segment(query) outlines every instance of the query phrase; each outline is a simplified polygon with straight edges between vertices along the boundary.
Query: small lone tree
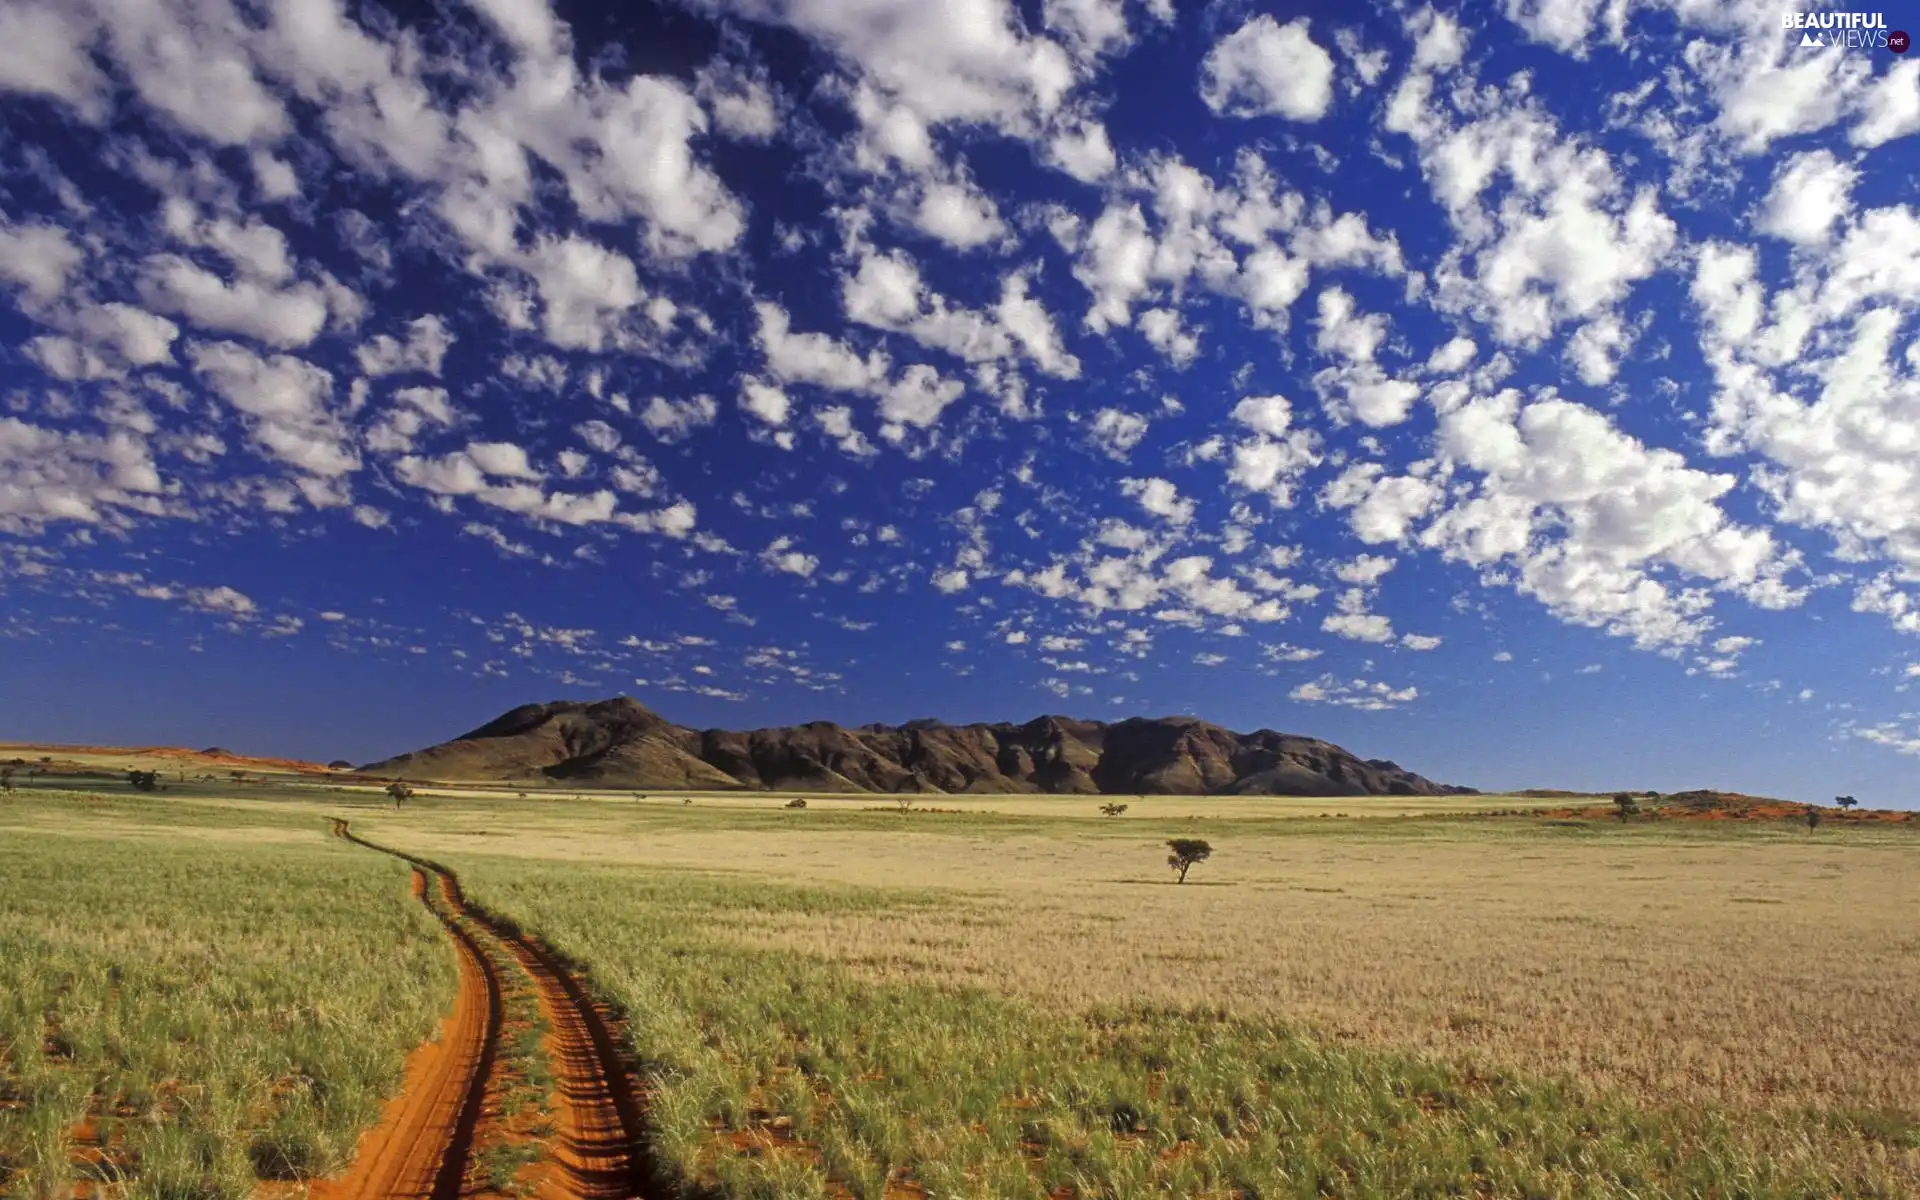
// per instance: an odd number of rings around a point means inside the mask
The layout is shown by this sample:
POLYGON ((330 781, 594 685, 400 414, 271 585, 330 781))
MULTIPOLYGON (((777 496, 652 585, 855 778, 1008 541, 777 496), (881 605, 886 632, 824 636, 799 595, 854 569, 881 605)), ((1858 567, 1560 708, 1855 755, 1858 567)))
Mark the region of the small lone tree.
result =
POLYGON ((135 790, 145 792, 153 792, 157 790, 159 785, 159 773, 155 771, 129 770, 127 774, 128 782, 135 790))
POLYGON ((1842 809, 1850 809, 1856 806, 1858 802, 1856 798, 1850 795, 1842 795, 1836 797, 1835 804, 1842 809))
POLYGON ((1178 873, 1176 883, 1183 883, 1191 866, 1209 859, 1213 851, 1209 843, 1202 839, 1178 838, 1166 842, 1171 852, 1168 857, 1168 866, 1178 873))
POLYGON ((1118 817, 1128 810, 1128 804, 1108 802, 1101 805, 1099 810, 1108 817, 1118 817))
POLYGON ((13 779, 15 769, 11 766, 0 767, 0 792, 11 793, 14 789, 13 779))
POLYGON ((898 793, 895 798, 900 812, 905 813, 911 810, 915 802, 915 796, 911 793, 898 793))
POLYGON ((787 802, 785 807, 789 809, 803 809, 807 807, 807 799, 797 797, 787 802))
POLYGON ((1810 804, 1805 807, 1805 820, 1809 829, 1817 829, 1821 820, 1821 810, 1816 806, 1810 804))
POLYGON ((1622 792, 1614 795, 1613 800, 1618 817, 1623 823, 1627 822, 1631 817, 1638 813, 1639 809, 1636 799, 1629 793, 1622 792))
POLYGON ((410 785, 403 781, 396 780, 389 783, 385 789, 385 793, 392 799, 397 810, 404 802, 413 798, 414 792, 410 785))

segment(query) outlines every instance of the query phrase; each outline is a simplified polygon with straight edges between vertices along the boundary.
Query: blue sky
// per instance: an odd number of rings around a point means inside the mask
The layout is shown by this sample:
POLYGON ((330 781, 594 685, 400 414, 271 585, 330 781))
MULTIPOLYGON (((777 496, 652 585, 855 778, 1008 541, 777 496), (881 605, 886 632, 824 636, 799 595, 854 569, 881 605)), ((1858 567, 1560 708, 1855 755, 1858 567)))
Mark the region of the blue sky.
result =
POLYGON ((680 5, 342 4, 337 0, 15 0, 0 18, 0 737, 224 746, 359 761, 445 737, 526 700, 626 692, 691 726, 1195 713, 1230 727, 1296 730, 1478 787, 1707 787, 1909 806, 1920 737, 1920 277, 1920 61, 1883 45, 1907 8, 1811 47, 1778 4, 1689 0, 1517 0, 1462 9, 1107 0, 690 0, 680 5))

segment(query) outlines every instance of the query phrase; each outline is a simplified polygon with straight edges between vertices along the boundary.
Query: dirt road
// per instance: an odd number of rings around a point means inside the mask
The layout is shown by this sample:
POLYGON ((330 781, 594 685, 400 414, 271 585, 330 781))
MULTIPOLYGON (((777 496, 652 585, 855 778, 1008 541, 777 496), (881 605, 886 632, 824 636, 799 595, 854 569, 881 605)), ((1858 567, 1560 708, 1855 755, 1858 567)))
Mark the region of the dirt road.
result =
POLYGON ((523 968, 532 983, 540 1013, 550 1028, 544 1042, 554 1080, 549 1113, 553 1130, 533 1179, 535 1195, 560 1200, 619 1200, 650 1195, 641 1140, 642 1118, 636 1088, 604 1014, 594 1006, 578 979, 554 953, 506 921, 466 901, 456 876, 444 866, 359 838, 344 820, 334 820, 334 835, 412 864, 415 893, 441 921, 460 954, 460 984, 455 1006, 438 1040, 419 1047, 409 1059, 405 1087, 361 1144, 350 1171, 339 1181, 315 1185, 315 1200, 383 1200, 390 1197, 457 1200, 468 1188, 471 1161, 498 1055, 503 987, 487 950, 499 949, 523 968))

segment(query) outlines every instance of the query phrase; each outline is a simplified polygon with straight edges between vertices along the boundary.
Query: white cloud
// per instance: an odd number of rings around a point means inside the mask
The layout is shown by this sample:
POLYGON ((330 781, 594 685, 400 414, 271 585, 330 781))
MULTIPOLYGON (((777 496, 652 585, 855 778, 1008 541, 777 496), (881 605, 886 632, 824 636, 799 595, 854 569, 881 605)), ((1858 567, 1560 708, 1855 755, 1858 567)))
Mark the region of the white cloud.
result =
POLYGON ((235 342, 196 343, 187 351, 194 370, 232 407, 247 417, 251 439, 273 458, 315 476, 335 479, 357 470, 360 462, 348 434, 329 404, 332 388, 332 374, 303 360, 282 354, 263 358, 235 342))
POLYGON ((857 77, 853 106, 870 149, 914 163, 929 153, 927 128, 948 123, 981 124, 1015 137, 1042 138, 1076 80, 1071 57, 1053 40, 1026 34, 1018 17, 1006 4, 981 0, 958 5, 926 4, 916 0, 878 0, 854 6, 835 0, 717 0, 717 7, 746 17, 786 25, 827 49, 857 77))
POLYGON ((1116 461, 1126 461, 1133 450, 1145 436, 1149 423, 1145 417, 1116 408, 1106 408, 1099 411, 1088 427, 1087 441, 1116 461))
POLYGON ((883 386, 891 368, 886 356, 876 349, 862 359, 851 347, 823 333, 792 333, 789 315, 779 304, 763 301, 756 305, 758 324, 757 342, 766 358, 768 371, 784 382, 811 384, 836 391, 873 392, 883 386))
POLYGON ((10 225, 0 218, 0 279, 21 289, 28 301, 43 305, 58 298, 66 291, 70 277, 84 260, 84 252, 72 243, 65 230, 49 225, 10 225))
POLYGON ((1160 478, 1122 480, 1122 493, 1138 502, 1143 510, 1160 518, 1172 526, 1184 526, 1192 521, 1196 507, 1194 500, 1181 498, 1175 484, 1160 478))
POLYGON ((813 412, 814 421, 827 436, 835 440, 841 451, 853 457, 862 458, 874 455, 877 451, 868 438, 853 425, 851 409, 845 406, 827 406, 813 412))
POLYGON ((973 249, 1004 237, 1008 230, 990 196, 965 182, 956 180, 931 183, 926 186, 913 213, 913 224, 921 231, 951 247, 959 249, 973 249))
POLYGON ((716 61, 696 72, 695 96, 712 115, 715 125, 729 136, 749 141, 768 141, 780 130, 780 107, 762 71, 757 74, 738 64, 716 61))
POLYGON ((108 81, 93 62, 86 47, 94 32, 90 19, 78 6, 22 0, 0 9, 0 91, 37 94, 65 102, 89 123, 98 123, 106 116, 108 81))
POLYGON ((1866 89, 1860 103, 1861 119, 1849 131, 1849 141, 1858 147, 1873 148, 1920 131, 1920 60, 1907 59, 1895 64, 1866 89))
POLYGON ((890 425, 925 428, 936 424, 945 408, 958 400, 965 390, 965 384, 958 380, 945 378, 935 369, 924 364, 915 364, 905 369, 900 376, 881 396, 880 409, 882 419, 890 425))
POLYGON ((792 407, 790 399, 784 390, 774 385, 758 379, 749 378, 742 381, 740 402, 742 407, 766 424, 773 426, 786 425, 792 407))
POLYGON ((969 584, 969 575, 966 570, 956 567, 935 571, 930 580, 936 589, 944 594, 953 594, 965 590, 969 584))
POLYGON ((1384 683, 1360 679, 1342 680, 1327 673, 1316 680, 1298 685, 1289 694, 1289 698, 1303 703, 1320 703, 1353 708, 1363 711, 1387 711, 1416 700, 1419 694, 1417 687, 1395 689, 1384 683))
POLYGON ((1377 584, 1395 565, 1395 560, 1385 556, 1363 554, 1350 561, 1338 564, 1335 568, 1335 576, 1345 583, 1361 586, 1371 586, 1377 584))
POLYGON ((1456 336, 1435 350, 1425 365, 1430 372, 1445 375, 1457 374, 1471 364, 1477 351, 1476 343, 1470 337, 1456 336))
POLYGON ((31 535, 53 521, 92 524, 122 523, 131 513, 159 514, 166 511, 163 499, 164 485, 145 440, 121 430, 100 437, 40 427, 9 417, 0 417, 0 532, 18 536, 31 535))
POLYGON ((371 377, 403 372, 420 372, 439 377, 446 353, 456 338, 438 314, 426 314, 409 322, 405 342, 385 334, 377 335, 357 349, 356 356, 362 373, 371 377))
POLYGON ((1185 367, 1193 361, 1199 350, 1199 340, 1196 334, 1184 328, 1178 311, 1170 308, 1155 308, 1143 312, 1139 319, 1139 328, 1151 346, 1176 367, 1185 367))
POLYGON ((1789 607, 1801 597, 1781 579, 1798 561, 1765 530, 1736 525, 1716 504, 1736 479, 1693 469, 1677 452, 1649 447, 1621 432, 1599 412, 1557 398, 1524 405, 1512 390, 1470 401, 1441 415, 1438 447, 1448 463, 1483 473, 1479 486, 1458 496, 1420 535, 1420 541, 1454 559, 1490 571, 1502 564, 1518 569, 1514 582, 1564 619, 1634 637, 1642 647, 1691 645, 1705 633, 1711 598, 1698 587, 1675 588, 1652 574, 1662 566, 1769 607, 1789 607))
POLYGON ((1415 520, 1426 515, 1442 497, 1442 488, 1428 479, 1412 476, 1388 476, 1379 463, 1365 461, 1353 463, 1323 488, 1318 498, 1327 508, 1349 510, 1349 527, 1357 538, 1368 544, 1392 543, 1407 536, 1415 520))
POLYGON ((1316 121, 1326 114, 1332 102, 1333 58, 1310 38, 1308 19, 1302 17, 1283 25, 1263 13, 1252 18, 1212 46, 1202 65, 1200 95, 1214 113, 1244 118, 1276 114, 1297 121, 1316 121))
POLYGON ((1294 663, 1310 661, 1322 656, 1323 652, 1319 649, 1298 647, 1284 642, 1270 645, 1263 648, 1263 656, 1271 661, 1283 663, 1294 663))
POLYGON ((672 400, 659 396, 652 397, 640 414, 641 423, 657 438, 664 443, 671 444, 684 440, 696 430, 712 424, 717 417, 718 407, 713 398, 703 394, 683 400, 672 400))
POLYGON ((793 540, 786 536, 781 536, 768 545, 761 555, 761 561, 771 569, 805 578, 811 578, 819 566, 819 560, 816 556, 793 549, 793 540))
POLYGON ((1584 59, 1591 41, 1600 40, 1617 46, 1622 42, 1630 0, 1505 0, 1505 14, 1533 39, 1574 57, 1584 59), (1597 40, 1595 26, 1604 23, 1604 37, 1597 40))
POLYGON ((1845 218, 1852 208, 1850 194, 1858 178, 1858 171, 1823 148, 1794 155, 1777 170, 1771 189, 1755 221, 1756 230, 1806 247, 1824 242, 1833 224, 1845 218))
POLYGON ((222 585, 217 587, 192 589, 187 592, 186 599, 190 606, 205 612, 224 615, 238 619, 249 619, 257 613, 257 605, 250 597, 230 587, 222 585))
POLYGON ((1894 722, 1886 722, 1871 727, 1857 728, 1852 731, 1855 737, 1908 756, 1920 757, 1920 727, 1908 728, 1894 722))
POLYGON ((202 329, 240 334, 282 350, 309 345, 325 326, 329 313, 325 290, 315 284, 303 281, 280 289, 249 278, 236 278, 231 284, 184 258, 173 255, 161 255, 148 259, 139 282, 139 292, 147 306, 181 316, 202 329))
POLYGON ((517 444, 504 442, 477 442, 468 444, 464 454, 483 471, 490 475, 512 478, 535 480, 541 477, 539 472, 533 468, 526 450, 517 444))

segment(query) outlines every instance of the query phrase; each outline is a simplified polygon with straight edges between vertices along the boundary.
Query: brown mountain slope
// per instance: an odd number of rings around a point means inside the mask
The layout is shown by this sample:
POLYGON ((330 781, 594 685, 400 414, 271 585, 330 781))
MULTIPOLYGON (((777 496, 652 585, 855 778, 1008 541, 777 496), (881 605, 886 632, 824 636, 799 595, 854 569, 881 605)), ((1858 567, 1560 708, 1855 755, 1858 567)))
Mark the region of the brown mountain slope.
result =
POLYGON ((749 731, 693 730, 673 724, 627 697, 588 703, 567 701, 522 706, 452 741, 365 766, 366 774, 415 780, 566 783, 576 786, 629 789, 760 790, 838 792, 1360 795, 1444 795, 1474 790, 1437 784, 1384 760, 1361 760, 1329 742, 1264 730, 1242 735, 1191 717, 1135 718, 1111 724, 1048 715, 1022 724, 949 725, 931 720, 849 729, 830 722, 749 731))

